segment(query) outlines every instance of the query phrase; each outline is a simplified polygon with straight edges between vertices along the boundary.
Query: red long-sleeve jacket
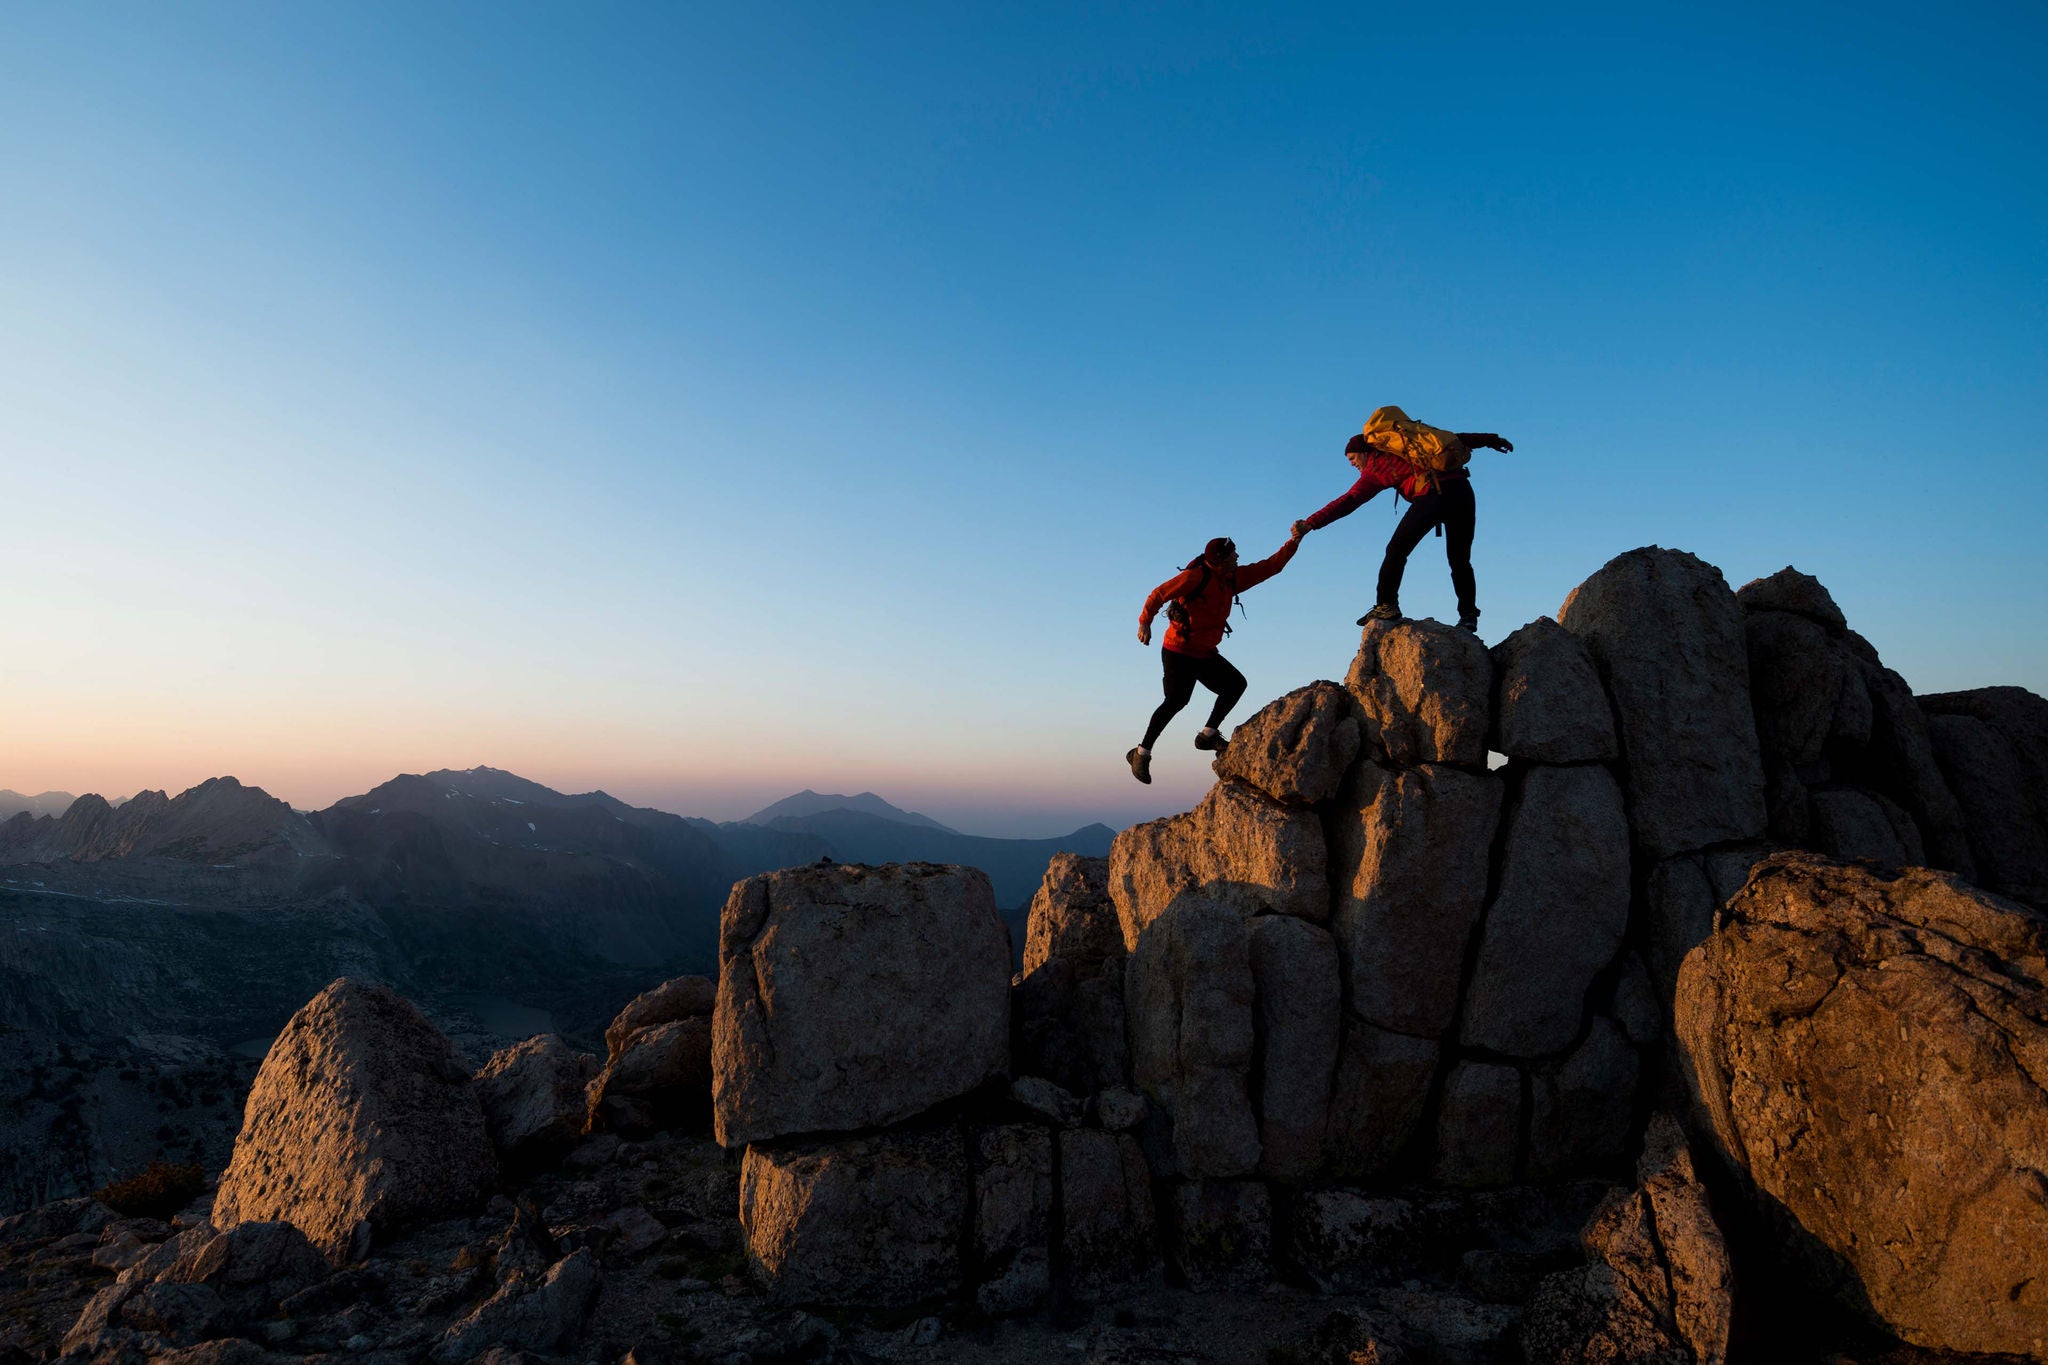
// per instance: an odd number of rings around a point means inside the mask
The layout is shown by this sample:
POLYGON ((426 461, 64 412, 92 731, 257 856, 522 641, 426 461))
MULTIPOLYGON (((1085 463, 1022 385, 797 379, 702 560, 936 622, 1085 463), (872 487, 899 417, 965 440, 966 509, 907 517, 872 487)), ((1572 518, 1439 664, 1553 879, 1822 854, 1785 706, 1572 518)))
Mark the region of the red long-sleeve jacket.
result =
MULTIPOLYGON (((1360 476, 1350 489, 1305 519, 1311 530, 1318 530, 1354 511, 1380 492, 1391 488, 1401 497, 1411 501, 1429 491, 1428 478, 1412 464, 1396 455, 1375 450, 1367 458, 1360 476)), ((1441 481, 1469 477, 1463 470, 1434 476, 1441 481)))
MULTIPOLYGON (((1163 642, 1165 649, 1200 658, 1217 653, 1234 597, 1278 574, 1295 555, 1299 541, 1289 540, 1276 554, 1228 573, 1208 569, 1208 582, 1197 595, 1184 599, 1188 614, 1186 627, 1176 621, 1170 625, 1163 642)), ((1206 571, 1200 563, 1155 588, 1146 600, 1140 618, 1140 627, 1149 627, 1164 603, 1193 587, 1206 571)))

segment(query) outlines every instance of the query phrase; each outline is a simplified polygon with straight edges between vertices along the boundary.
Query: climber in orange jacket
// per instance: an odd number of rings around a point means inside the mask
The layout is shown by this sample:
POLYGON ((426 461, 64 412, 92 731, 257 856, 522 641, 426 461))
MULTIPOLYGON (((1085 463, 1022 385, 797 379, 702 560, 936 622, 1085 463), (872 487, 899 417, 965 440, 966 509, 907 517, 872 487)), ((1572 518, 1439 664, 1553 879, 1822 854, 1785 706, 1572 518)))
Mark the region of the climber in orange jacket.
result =
MULTIPOLYGON (((1420 469, 1400 456, 1375 447, 1364 434, 1351 436, 1344 457, 1359 473, 1350 489, 1296 525, 1311 531, 1322 529, 1389 489, 1410 504, 1389 541, 1377 578, 1376 603, 1356 624, 1401 618, 1398 595, 1408 557, 1434 526, 1446 532, 1446 551, 1459 612, 1458 627, 1476 633, 1479 615, 1471 557, 1476 518, 1475 501, 1468 472, 1463 467, 1437 474, 1420 469)), ((1512 452, 1513 444, 1494 433, 1458 433, 1455 438, 1469 450, 1484 448, 1512 452)), ((1398 409, 1380 409, 1404 417, 1398 409)))
POLYGON ((1248 686, 1242 674, 1217 651, 1222 637, 1230 631, 1228 616, 1237 595, 1277 575, 1295 555, 1306 524, 1297 521, 1287 542, 1272 557, 1240 567, 1234 541, 1218 536, 1180 574, 1155 588, 1145 601, 1139 620, 1138 641, 1149 646, 1153 619, 1165 604, 1170 623, 1161 649, 1164 699, 1154 712, 1141 743, 1125 755, 1136 779, 1149 785, 1151 749, 1168 722, 1190 702, 1197 682, 1217 694, 1208 722, 1194 737, 1196 749, 1220 752, 1228 746, 1217 727, 1248 686))

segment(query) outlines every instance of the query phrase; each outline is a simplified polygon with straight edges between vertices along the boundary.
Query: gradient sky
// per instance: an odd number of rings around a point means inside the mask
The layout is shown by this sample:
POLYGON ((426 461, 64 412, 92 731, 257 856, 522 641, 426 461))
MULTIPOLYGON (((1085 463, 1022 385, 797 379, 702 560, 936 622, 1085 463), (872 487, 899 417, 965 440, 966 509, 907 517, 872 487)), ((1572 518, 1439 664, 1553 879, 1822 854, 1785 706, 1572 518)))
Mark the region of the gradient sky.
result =
MULTIPOLYGON (((1184 716, 1140 789, 1121 765, 1158 693, 1158 655, 1132 638, 1142 596, 1217 533, 1260 555, 1351 480, 1340 449, 1374 405, 1512 438, 1516 453, 1477 456, 1479 586, 1489 640, 1544 612, 1611 555, 1648 542, 1693 549, 1739 583, 1791 563, 1824 579, 1855 624, 1920 691, 2008 682, 2048 690, 2048 106, 2042 5, 1444 6, 81 4, 12 3, 0 11, 0 485, 8 588, 0 618, 0 787, 122 793, 231 773, 309 808, 406 771, 479 764, 692 813, 731 818, 796 788, 869 789, 975 832, 1037 834, 1183 809, 1207 783, 1184 716)), ((1289 572, 1253 593, 1227 652, 1252 679, 1245 708, 1347 665, 1394 508, 1385 497, 1310 540, 1289 572)), ((1454 607, 1434 537, 1410 565, 1407 609, 1446 618, 1454 607)))

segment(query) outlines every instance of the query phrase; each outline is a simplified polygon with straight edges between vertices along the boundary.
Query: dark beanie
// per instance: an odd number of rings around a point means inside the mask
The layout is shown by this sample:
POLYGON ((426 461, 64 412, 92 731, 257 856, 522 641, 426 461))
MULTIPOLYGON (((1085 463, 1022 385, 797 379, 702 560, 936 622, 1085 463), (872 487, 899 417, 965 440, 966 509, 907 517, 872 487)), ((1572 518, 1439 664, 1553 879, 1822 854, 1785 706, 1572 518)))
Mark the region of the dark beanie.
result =
POLYGON ((1234 551, 1234 543, 1229 537, 1217 537, 1211 539, 1204 547, 1203 557, 1213 564, 1220 562, 1226 549, 1234 551))
POLYGON ((1346 455, 1364 453, 1371 448, 1363 433, 1358 433, 1351 436, 1346 448, 1346 455))

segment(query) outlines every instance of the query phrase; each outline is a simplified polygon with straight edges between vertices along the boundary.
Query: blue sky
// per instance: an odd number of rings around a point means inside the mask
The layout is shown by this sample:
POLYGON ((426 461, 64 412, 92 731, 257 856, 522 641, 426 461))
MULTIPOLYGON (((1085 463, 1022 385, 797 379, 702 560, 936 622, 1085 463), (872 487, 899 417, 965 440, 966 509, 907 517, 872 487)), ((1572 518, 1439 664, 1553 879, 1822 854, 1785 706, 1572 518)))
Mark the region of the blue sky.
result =
MULTIPOLYGON (((1827 582, 1855 624, 1920 691, 2011 681, 2047 692, 2048 102, 2040 93, 2048 14, 2037 5, 1664 7, 852 6, 20 5, 0 20, 0 455, 13 583, 0 679, 0 787, 124 791, 231 773, 313 806, 402 771, 483 763, 690 812, 732 817, 797 787, 868 789, 978 832, 1040 833, 1179 810, 1205 785, 1187 720, 1169 734, 1150 790, 1121 768, 1157 692, 1157 657, 1132 638, 1142 596, 1216 533, 1259 553, 1350 482, 1342 442, 1377 404, 1515 440, 1514 455, 1480 454, 1477 567, 1488 638, 1548 611, 1609 556, 1647 542, 1693 549, 1740 583, 1790 562, 1827 582)), ((1394 508, 1385 497, 1308 542, 1293 568, 1253 594, 1229 648, 1259 700, 1345 669, 1394 508)), ((1435 538, 1410 566, 1408 609, 1446 617, 1453 607, 1435 538)))

